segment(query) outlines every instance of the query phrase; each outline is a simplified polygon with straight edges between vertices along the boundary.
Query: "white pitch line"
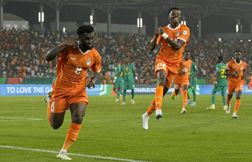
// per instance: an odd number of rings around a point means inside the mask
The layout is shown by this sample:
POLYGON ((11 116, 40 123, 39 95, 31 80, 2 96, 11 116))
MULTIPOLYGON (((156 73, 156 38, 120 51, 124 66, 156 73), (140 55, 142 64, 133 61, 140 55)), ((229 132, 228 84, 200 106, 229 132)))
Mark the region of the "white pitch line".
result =
MULTIPOLYGON (((111 160, 115 161, 132 162, 148 162, 146 161, 141 160, 127 159, 111 157, 108 157, 97 155, 78 154, 76 153, 68 153, 68 154, 73 156, 84 157, 94 159, 98 159, 111 160)), ((0 145, 0 148, 7 149, 20 150, 25 151, 40 152, 56 154, 59 152, 56 151, 41 149, 28 148, 24 147, 11 146, 5 145, 0 145)))
POLYGON ((22 120, 23 122, 23 120, 34 121, 39 121, 43 119, 39 118, 31 118, 17 117, 0 117, 0 121, 18 121, 22 120))

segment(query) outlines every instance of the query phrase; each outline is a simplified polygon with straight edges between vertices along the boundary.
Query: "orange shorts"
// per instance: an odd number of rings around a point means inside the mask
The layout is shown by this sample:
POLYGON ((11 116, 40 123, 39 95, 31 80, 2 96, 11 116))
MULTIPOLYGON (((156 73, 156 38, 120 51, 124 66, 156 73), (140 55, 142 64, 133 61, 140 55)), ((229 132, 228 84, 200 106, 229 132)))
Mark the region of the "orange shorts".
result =
POLYGON ((51 112, 56 113, 60 113, 66 111, 69 107, 70 104, 75 103, 82 103, 87 105, 88 103, 88 98, 86 92, 86 90, 78 90, 80 91, 74 90, 53 90, 52 92, 52 96, 48 105, 51 110, 51 112))
POLYGON ((166 87, 169 87, 167 88, 171 87, 172 84, 174 80, 174 78, 177 73, 177 69, 174 65, 174 67, 159 59, 156 59, 155 64, 155 73, 159 70, 164 70, 166 74, 166 81, 167 79, 166 87))
POLYGON ((182 86, 187 85, 189 86, 189 81, 188 77, 179 75, 176 75, 174 81, 174 86, 176 89, 182 86))
POLYGON ((242 82, 240 83, 228 83, 228 94, 231 94, 235 92, 242 91, 243 89, 243 83, 242 82))

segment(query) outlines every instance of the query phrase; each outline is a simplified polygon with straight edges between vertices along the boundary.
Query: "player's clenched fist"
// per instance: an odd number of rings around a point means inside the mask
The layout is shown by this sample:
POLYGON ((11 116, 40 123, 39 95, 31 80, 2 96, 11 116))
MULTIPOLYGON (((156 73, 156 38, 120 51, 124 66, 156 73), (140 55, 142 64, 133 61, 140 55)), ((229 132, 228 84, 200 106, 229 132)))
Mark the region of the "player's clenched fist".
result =
POLYGON ((240 74, 236 71, 235 70, 232 74, 233 77, 238 77, 239 75, 240 74))
POLYGON ((162 28, 163 27, 160 27, 156 29, 156 34, 162 35, 164 32, 162 28))

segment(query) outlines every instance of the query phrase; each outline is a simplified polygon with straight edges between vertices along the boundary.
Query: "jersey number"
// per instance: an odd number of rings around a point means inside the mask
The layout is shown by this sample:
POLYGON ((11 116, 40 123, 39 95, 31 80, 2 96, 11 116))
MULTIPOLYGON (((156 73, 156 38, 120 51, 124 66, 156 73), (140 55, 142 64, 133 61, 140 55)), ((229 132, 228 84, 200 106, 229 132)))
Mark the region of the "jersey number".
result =
POLYGON ((220 74, 220 78, 226 78, 225 74, 223 73, 225 73, 225 69, 220 69, 219 74, 220 74))

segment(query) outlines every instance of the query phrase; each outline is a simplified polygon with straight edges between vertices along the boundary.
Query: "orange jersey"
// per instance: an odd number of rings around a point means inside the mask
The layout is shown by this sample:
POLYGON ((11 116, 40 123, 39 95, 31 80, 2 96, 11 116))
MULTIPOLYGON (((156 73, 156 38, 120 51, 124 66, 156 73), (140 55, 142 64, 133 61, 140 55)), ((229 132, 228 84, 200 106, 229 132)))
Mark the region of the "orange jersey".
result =
POLYGON ((235 60, 232 60, 228 62, 227 65, 227 69, 229 72, 230 73, 237 73, 237 76, 228 76, 228 81, 231 83, 235 83, 233 84, 239 83, 243 83, 244 79, 244 73, 247 68, 248 68, 248 64, 246 62, 242 61, 238 64, 235 60))
POLYGON ((174 83, 177 84, 186 84, 186 85, 188 84, 189 86, 189 74, 191 70, 192 62, 193 64, 192 60, 188 59, 187 61, 183 59, 179 69, 179 73, 176 75, 174 83))
POLYGON ((189 80, 189 74, 191 70, 192 62, 193 64, 192 60, 188 59, 187 61, 183 59, 181 65, 179 69, 179 74, 184 78, 188 78, 189 80))
POLYGON ((248 86, 251 90, 252 88, 252 74, 249 78, 249 81, 248 86))
POLYGON ((64 49, 61 53, 57 58, 57 77, 53 86, 53 88, 58 88, 62 90, 65 89, 74 89, 78 90, 82 89, 83 90, 86 86, 87 69, 92 69, 93 72, 97 72, 101 71, 101 59, 100 55, 97 50, 93 48, 83 53, 79 48, 75 49, 71 47, 64 49))
POLYGON ((188 42, 190 35, 190 29, 185 25, 179 24, 179 26, 174 29, 170 27, 170 23, 169 25, 163 27, 163 31, 167 34, 169 38, 176 41, 179 39, 185 42, 182 47, 178 50, 174 48, 169 44, 168 44, 166 40, 165 40, 159 35, 158 39, 157 40, 157 44, 161 43, 161 47, 157 56, 156 59, 159 59, 167 63, 167 65, 170 65, 175 68, 178 68, 180 64, 182 61, 183 53, 188 43, 188 42))
POLYGON ((249 84, 252 84, 252 75, 250 76, 249 77, 249 84))

